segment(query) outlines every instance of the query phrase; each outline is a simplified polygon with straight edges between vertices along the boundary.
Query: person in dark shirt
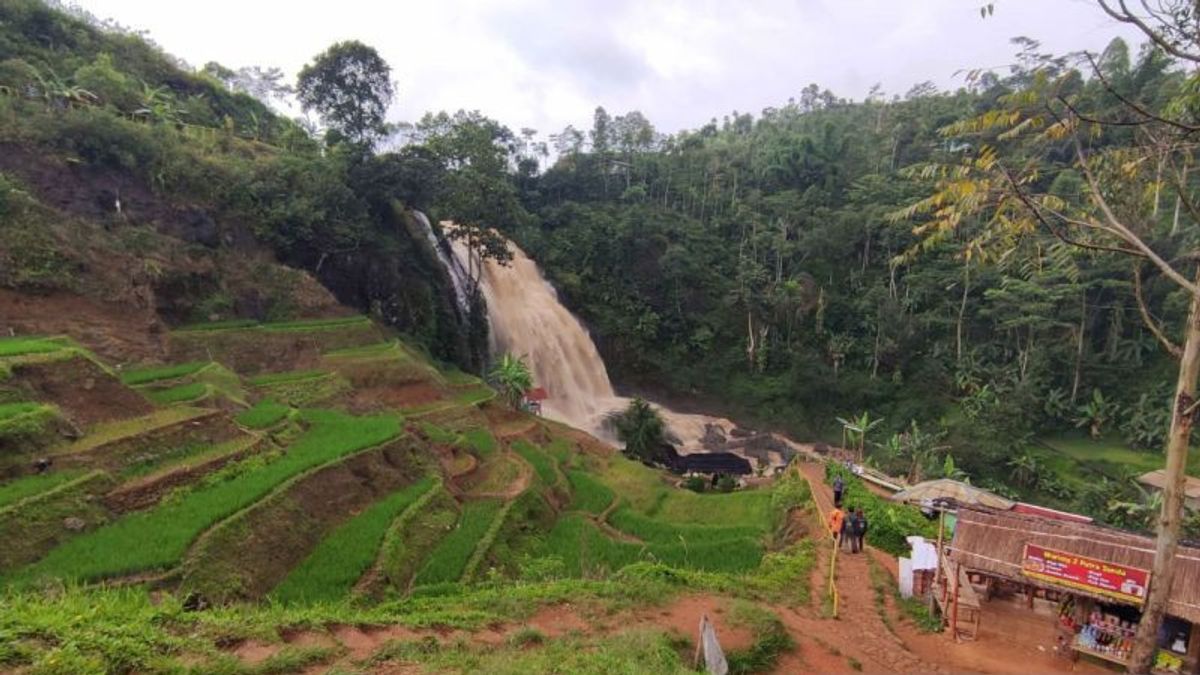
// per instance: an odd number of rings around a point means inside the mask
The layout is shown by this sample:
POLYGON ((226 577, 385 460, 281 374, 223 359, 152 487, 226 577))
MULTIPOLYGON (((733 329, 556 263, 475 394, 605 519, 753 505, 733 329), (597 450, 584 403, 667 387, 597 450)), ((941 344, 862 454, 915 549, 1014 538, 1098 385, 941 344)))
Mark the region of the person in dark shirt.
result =
POLYGON ((868 528, 868 522, 863 509, 860 506, 856 511, 853 518, 854 524, 855 552, 860 552, 864 550, 865 544, 865 538, 868 528))
POLYGON ((845 486, 842 478, 840 475, 835 477, 832 487, 833 487, 833 492, 834 506, 840 508, 841 506, 845 486))

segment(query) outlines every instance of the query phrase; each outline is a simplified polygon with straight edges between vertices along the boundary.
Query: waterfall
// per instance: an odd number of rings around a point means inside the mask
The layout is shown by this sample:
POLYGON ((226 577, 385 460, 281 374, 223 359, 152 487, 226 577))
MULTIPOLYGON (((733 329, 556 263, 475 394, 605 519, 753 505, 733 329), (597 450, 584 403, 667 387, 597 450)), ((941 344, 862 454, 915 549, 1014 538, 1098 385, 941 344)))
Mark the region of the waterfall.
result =
MULTIPOLYGON (((548 397, 543 403, 543 415, 613 441, 603 422, 608 412, 625 408, 630 400, 616 394, 601 356, 585 327, 560 301, 554 288, 546 281, 536 263, 514 244, 509 242, 512 259, 506 266, 489 259, 484 262, 480 280, 480 288, 486 302, 490 327, 490 346, 493 354, 510 353, 523 357, 533 373, 535 385, 546 389, 548 397)), ((735 427, 729 420, 700 415, 680 414, 655 405, 684 451, 701 449, 701 440, 714 424, 725 436, 735 427)), ((451 245, 460 269, 468 254, 464 244, 456 240, 451 245)))
POLYGON ((470 317, 470 304, 468 290, 470 281, 462 263, 437 236, 427 216, 419 210, 412 210, 413 216, 422 227, 429 243, 435 252, 450 279, 455 296, 456 305, 464 321, 470 317))

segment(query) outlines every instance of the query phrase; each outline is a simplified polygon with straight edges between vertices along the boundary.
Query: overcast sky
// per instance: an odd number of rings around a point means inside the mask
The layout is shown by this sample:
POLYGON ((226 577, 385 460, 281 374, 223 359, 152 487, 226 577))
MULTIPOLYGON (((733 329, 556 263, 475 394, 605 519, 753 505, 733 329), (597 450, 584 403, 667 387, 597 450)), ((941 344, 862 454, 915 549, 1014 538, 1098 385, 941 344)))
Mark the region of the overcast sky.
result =
POLYGON ((393 68, 399 98, 390 115, 394 121, 414 121, 426 111, 477 109, 515 129, 530 126, 548 135, 570 124, 589 128, 593 108, 602 104, 614 115, 638 108, 664 133, 694 127, 734 110, 758 114, 764 107, 781 105, 814 82, 842 97, 860 99, 878 82, 889 96, 928 79, 944 89, 962 84, 961 69, 1006 66, 1015 52, 1009 39, 1020 34, 1040 41, 1047 51, 1101 50, 1113 36, 1124 35, 1134 46, 1142 42, 1133 31, 1110 21, 1092 0, 994 0, 995 14, 984 21, 978 9, 986 0, 572 0, 313 0, 291 3, 260 0, 77 0, 77 4, 96 15, 148 32, 162 47, 197 67, 213 59, 233 68, 249 65, 278 66, 293 76, 306 61, 335 41, 354 38, 376 47, 393 68))

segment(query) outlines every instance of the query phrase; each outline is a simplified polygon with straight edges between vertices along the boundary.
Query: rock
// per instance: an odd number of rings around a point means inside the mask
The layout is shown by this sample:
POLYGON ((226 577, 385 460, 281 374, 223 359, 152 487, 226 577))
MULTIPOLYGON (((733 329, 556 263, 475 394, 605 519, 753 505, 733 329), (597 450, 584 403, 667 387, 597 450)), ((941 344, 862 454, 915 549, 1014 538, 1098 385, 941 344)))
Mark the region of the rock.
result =
POLYGON ((83 530, 87 525, 85 521, 77 517, 68 517, 63 520, 63 526, 68 530, 76 532, 83 530))
POLYGON ((81 385, 84 390, 89 391, 95 387, 96 383, 94 377, 85 378, 81 385))
POLYGON ((705 425, 705 432, 700 442, 703 447, 710 450, 717 450, 722 448, 726 445, 727 440, 724 430, 718 425, 709 423, 705 425))

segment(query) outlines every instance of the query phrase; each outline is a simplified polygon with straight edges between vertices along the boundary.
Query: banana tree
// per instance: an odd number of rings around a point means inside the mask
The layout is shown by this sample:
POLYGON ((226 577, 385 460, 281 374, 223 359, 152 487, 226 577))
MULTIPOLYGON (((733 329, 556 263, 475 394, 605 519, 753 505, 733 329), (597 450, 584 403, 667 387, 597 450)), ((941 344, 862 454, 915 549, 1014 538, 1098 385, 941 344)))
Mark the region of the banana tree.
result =
POLYGON ((840 417, 835 418, 843 427, 843 439, 842 444, 845 448, 848 442, 856 449, 859 463, 863 460, 867 434, 884 421, 883 418, 872 419, 869 412, 865 411, 858 416, 848 420, 840 417))
POLYGON ((1078 428, 1087 427, 1091 438, 1098 439, 1102 436, 1104 430, 1114 413, 1113 404, 1107 401, 1099 389, 1093 389, 1091 400, 1078 407, 1074 425, 1078 428))

